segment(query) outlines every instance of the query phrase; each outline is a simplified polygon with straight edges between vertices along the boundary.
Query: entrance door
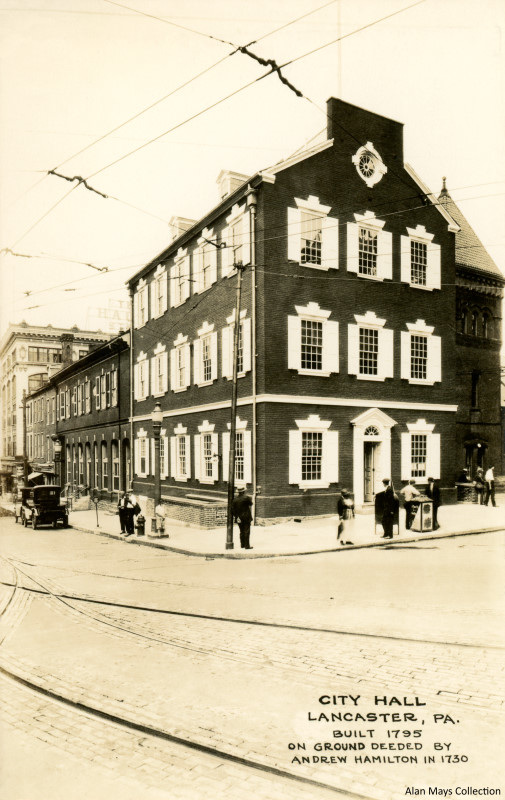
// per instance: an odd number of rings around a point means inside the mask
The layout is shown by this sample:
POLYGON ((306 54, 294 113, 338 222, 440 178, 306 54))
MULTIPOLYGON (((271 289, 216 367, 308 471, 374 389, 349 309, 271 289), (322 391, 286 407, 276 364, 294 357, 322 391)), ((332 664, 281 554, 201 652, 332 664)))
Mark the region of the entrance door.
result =
POLYGON ((371 502, 374 496, 375 478, 377 443, 366 441, 364 443, 364 502, 371 502))

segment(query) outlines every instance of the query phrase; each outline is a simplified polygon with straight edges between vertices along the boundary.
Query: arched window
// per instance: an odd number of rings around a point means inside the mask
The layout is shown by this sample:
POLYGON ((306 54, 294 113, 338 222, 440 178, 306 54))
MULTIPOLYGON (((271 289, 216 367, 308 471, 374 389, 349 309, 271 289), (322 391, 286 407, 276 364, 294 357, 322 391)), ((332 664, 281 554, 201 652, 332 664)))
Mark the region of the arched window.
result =
POLYGON ((86 484, 90 489, 92 485, 92 479, 91 456, 91 446, 88 441, 85 446, 85 451, 86 473, 86 484))
POLYGON ((93 448, 94 462, 94 488, 99 489, 100 484, 99 481, 99 456, 98 443, 94 442, 93 448))
POLYGON ((478 327, 479 313, 477 310, 473 310, 471 314, 471 327, 470 332, 473 336, 478 334, 478 327))
POLYGON ((365 429, 364 434, 365 436, 374 437, 378 437, 380 434, 378 429, 376 426, 370 425, 365 429))
POLYGON ((119 461, 119 445, 117 441, 113 441, 111 445, 112 453, 112 491, 119 491, 120 472, 119 469, 120 466, 119 461))
POLYGON ((484 310, 482 316, 481 331, 481 335, 485 338, 491 338, 492 334, 491 321, 491 315, 488 310, 484 310))

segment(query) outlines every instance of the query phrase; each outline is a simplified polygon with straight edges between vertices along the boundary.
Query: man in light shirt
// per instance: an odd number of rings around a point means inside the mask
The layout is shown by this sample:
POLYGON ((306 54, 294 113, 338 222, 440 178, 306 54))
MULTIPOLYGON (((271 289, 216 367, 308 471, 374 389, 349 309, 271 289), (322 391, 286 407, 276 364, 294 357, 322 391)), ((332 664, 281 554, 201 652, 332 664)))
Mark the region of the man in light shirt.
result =
POLYGON ((494 470, 494 466, 489 468, 486 472, 484 477, 486 485, 486 494, 485 499, 483 504, 487 506, 490 498, 491 498, 492 506, 496 508, 495 495, 495 487, 494 470))
POLYGON ((419 490, 415 487, 415 483, 414 479, 410 479, 404 487, 400 490, 400 494, 403 496, 406 515, 406 521, 405 526, 408 531, 411 527, 412 521, 412 510, 413 502, 420 494, 419 490))

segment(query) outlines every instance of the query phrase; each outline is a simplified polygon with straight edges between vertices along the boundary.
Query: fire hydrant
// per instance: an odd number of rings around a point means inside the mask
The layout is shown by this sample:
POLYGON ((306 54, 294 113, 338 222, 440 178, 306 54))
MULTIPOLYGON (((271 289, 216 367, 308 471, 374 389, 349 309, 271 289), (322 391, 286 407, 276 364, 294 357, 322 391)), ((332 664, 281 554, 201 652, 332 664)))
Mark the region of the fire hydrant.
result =
POLYGON ((144 536, 145 534, 145 517, 141 514, 139 514, 137 518, 136 525, 137 535, 140 536, 144 536))

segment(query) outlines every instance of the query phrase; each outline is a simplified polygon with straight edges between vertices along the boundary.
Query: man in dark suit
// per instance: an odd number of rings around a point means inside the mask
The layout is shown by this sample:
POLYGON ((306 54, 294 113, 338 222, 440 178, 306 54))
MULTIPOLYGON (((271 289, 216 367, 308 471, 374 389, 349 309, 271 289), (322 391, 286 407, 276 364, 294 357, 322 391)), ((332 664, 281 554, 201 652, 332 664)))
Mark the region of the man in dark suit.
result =
POLYGON ((393 525, 398 508, 399 502, 388 479, 383 479, 384 490, 376 494, 375 501, 375 515, 376 519, 380 519, 384 532, 383 538, 393 539, 393 525))
POLYGON ((432 500, 433 508, 433 529, 435 530, 441 527, 438 522, 438 509, 440 505, 440 490, 437 481, 430 476, 428 479, 428 484, 426 490, 426 495, 432 500))
POLYGON ((245 487, 238 488, 238 495, 234 498, 232 506, 232 513, 235 520, 239 524, 241 548, 246 549, 253 549, 250 545, 250 527, 252 520, 252 498, 246 492, 245 487))

